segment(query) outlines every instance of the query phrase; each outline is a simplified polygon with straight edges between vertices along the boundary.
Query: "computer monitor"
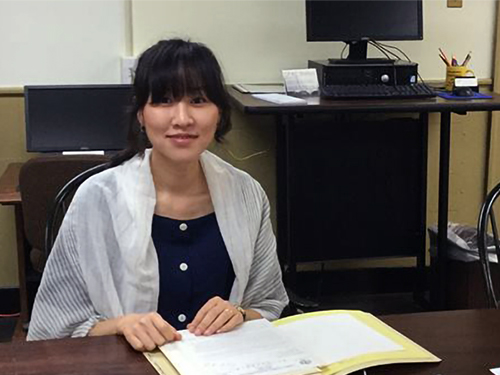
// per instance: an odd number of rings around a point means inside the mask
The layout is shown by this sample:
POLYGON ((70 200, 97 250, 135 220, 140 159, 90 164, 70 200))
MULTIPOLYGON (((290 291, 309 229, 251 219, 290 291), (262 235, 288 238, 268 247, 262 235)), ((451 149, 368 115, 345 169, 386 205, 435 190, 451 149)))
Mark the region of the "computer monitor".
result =
POLYGON ((124 149, 127 144, 128 121, 127 110, 131 103, 132 93, 132 85, 108 84, 110 85, 70 85, 48 86, 25 86, 25 112, 27 151, 34 152, 90 151, 95 150, 111 151, 124 149))
POLYGON ((349 53, 347 61, 364 62, 367 58, 367 44, 368 40, 384 41, 407 40, 423 40, 422 0, 306 0, 306 17, 307 41, 342 41, 349 44, 349 53))

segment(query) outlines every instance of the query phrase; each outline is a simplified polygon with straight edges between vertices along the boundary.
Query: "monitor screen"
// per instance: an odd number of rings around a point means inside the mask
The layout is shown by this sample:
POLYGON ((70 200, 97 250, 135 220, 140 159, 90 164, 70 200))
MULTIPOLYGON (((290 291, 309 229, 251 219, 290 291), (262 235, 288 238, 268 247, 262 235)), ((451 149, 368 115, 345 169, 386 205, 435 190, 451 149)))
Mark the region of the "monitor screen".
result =
POLYGON ((25 86, 25 111, 27 150, 31 152, 50 152, 102 150, 107 151, 124 149, 127 145, 128 119, 127 112, 132 96, 132 85, 111 85, 25 86))
POLYGON ((357 41, 370 39, 383 41, 396 40, 421 40, 423 36, 422 15, 422 0, 306 0, 307 41, 357 41))

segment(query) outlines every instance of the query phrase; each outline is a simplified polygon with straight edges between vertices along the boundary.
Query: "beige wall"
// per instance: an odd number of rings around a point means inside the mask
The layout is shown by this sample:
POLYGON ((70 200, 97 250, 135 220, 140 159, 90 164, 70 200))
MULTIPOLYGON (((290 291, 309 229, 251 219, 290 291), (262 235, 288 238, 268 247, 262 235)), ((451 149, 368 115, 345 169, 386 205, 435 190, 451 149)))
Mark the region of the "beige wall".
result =
MULTIPOLYGON (((123 18, 111 17, 108 28, 115 30, 124 29, 124 41, 113 53, 117 55, 137 54, 159 38, 176 34, 207 42, 216 51, 225 69, 229 81, 268 82, 279 80, 279 68, 301 67, 307 59, 330 56, 340 49, 332 44, 308 44, 304 42, 303 10, 299 0, 271 1, 191 1, 158 1, 122 1, 123 18)), ((481 78, 491 78, 495 15, 493 0, 465 1, 462 10, 444 8, 445 1, 428 0, 425 11, 426 41, 401 43, 399 45, 410 52, 414 59, 419 60, 425 78, 442 78, 442 68, 435 54, 438 44, 459 54, 466 54, 474 44, 474 68, 481 78), (456 30, 456 20, 467 21, 481 19, 472 27, 456 30), (448 28, 455 30, 452 36, 448 28)), ((450 220, 471 224, 475 222, 485 186, 489 115, 484 113, 475 113, 464 116, 453 115, 450 191, 450 220)), ((234 129, 223 148, 217 147, 216 152, 235 165, 248 171, 262 183, 272 201, 274 217, 275 199, 275 127, 272 117, 252 117, 234 113, 234 129), (246 160, 239 160, 256 153, 260 154, 246 160)), ((25 152, 23 102, 21 94, 9 94, 13 90, 0 88, 0 174, 10 162, 25 160, 30 156, 25 152)), ((13 208, 0 206, 0 287, 17 285, 17 271, 13 208)), ((435 223, 437 216, 437 179, 439 136, 439 115, 432 115, 429 130, 429 156, 428 223, 435 223)), ((106 77, 94 76, 100 60, 95 58, 89 71, 79 70, 83 81, 99 83, 116 81, 117 77, 109 69, 106 77)), ((21 86, 35 76, 48 80, 54 75, 45 70, 33 70, 24 77, 21 70, 15 71, 16 85, 21 86)), ((61 25, 58 33, 39 32, 52 39, 71 31, 70 26, 61 25)), ((108 29, 88 23, 93 36, 107 33, 108 29)), ((78 41, 89 51, 98 38, 78 41)), ((0 14, 5 15, 6 7, 0 0, 0 14)), ((98 10, 100 1, 93 1, 93 7, 98 10)), ((0 74, 0 86, 7 84, 0 74)), ((10 58, 7 52, 2 59, 10 58)), ((12 70, 16 65, 9 62, 12 70)))
POLYGON ((27 84, 120 83, 120 57, 124 55, 128 36, 128 31, 126 0, 95 0, 91 1, 83 0, 60 1, 56 0, 1 0, 0 5, 0 49, 2 57, 0 61, 0 86, 22 86, 27 84))
MULTIPOLYGON (((228 82, 274 82, 281 81, 280 73, 281 69, 306 67, 307 60, 339 56, 343 43, 306 43, 305 0, 171 0, 167 1, 149 0, 132 0, 133 40, 133 53, 138 54, 159 39, 173 36, 186 37, 207 43, 219 57, 225 69, 228 82)), ((425 79, 444 79, 444 66, 438 57, 438 46, 462 59, 469 51, 473 51, 472 67, 479 78, 491 78, 493 52, 492 47, 495 31, 495 0, 465 0, 463 8, 446 8, 446 0, 424 0, 424 40, 390 43, 402 48, 414 60, 420 64, 420 72, 425 79)))

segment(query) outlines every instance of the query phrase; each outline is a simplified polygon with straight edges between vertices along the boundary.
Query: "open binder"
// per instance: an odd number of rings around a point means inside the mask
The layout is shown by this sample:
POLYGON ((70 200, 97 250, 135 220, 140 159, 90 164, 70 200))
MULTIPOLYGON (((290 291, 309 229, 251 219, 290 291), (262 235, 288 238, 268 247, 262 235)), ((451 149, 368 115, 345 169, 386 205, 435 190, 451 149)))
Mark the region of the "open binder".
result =
POLYGON ((336 310, 296 315, 270 323, 264 320, 248 322, 231 332, 207 337, 197 337, 186 331, 180 331, 184 338, 178 342, 166 344, 156 351, 144 354, 160 375, 192 375, 196 374, 215 375, 305 375, 313 374, 332 375, 344 375, 366 368, 384 364, 403 363, 440 362, 440 359, 370 314, 359 311, 336 310))

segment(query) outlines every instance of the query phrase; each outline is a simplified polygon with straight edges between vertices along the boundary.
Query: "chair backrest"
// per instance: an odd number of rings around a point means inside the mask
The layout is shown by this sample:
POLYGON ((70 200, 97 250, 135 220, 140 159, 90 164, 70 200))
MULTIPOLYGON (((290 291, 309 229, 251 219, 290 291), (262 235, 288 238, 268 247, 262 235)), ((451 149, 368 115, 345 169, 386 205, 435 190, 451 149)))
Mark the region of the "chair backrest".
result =
POLYGON ((52 248, 58 233, 59 228, 65 215, 71 201, 77 189, 86 179, 108 168, 110 163, 106 162, 95 166, 89 169, 84 171, 69 181, 58 193, 48 214, 45 232, 45 246, 47 258, 52 248))
MULTIPOLYGON (((32 249, 37 249, 42 255, 49 253, 45 247, 45 234, 48 215, 49 210, 57 194, 64 186, 70 180, 84 171, 103 163, 109 161, 109 157, 100 155, 76 156, 67 156, 55 155, 53 156, 42 156, 31 159, 25 163, 21 169, 19 179, 19 187, 21 195, 24 222, 25 234, 27 240, 32 249)), ((45 257, 41 256, 41 263, 38 267, 34 265, 35 270, 41 271, 45 257)))
POLYGON ((500 288, 500 283, 498 271, 500 258, 499 230, 497 224, 494 212, 494 205, 497 199, 500 195, 500 183, 491 190, 487 196, 482 206, 478 221, 478 247, 481 264, 487 292, 489 306, 499 308, 499 295, 498 288, 500 288), (488 229, 491 224, 492 236, 488 235, 488 229), (491 263, 490 261, 496 256, 496 263, 491 263))

